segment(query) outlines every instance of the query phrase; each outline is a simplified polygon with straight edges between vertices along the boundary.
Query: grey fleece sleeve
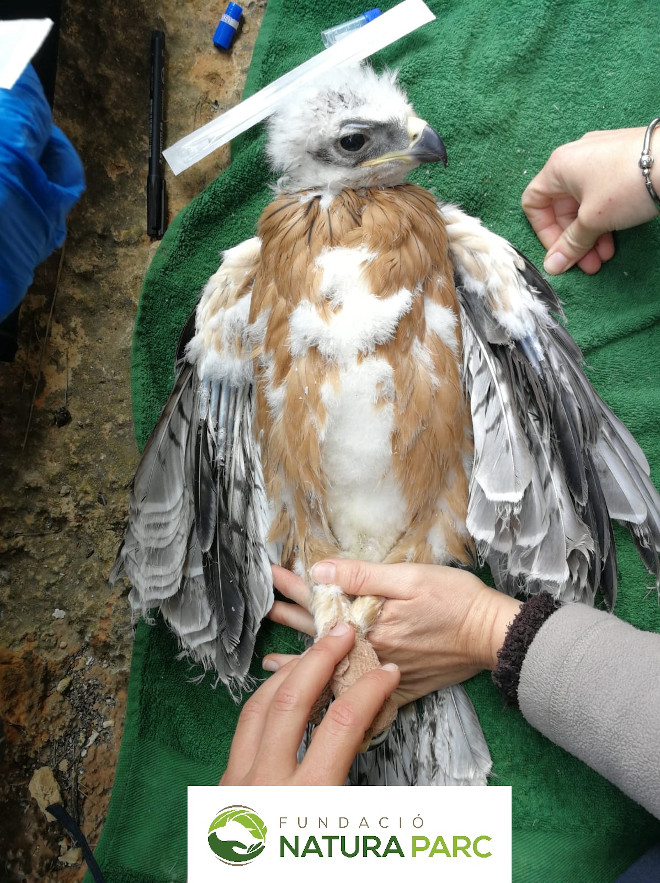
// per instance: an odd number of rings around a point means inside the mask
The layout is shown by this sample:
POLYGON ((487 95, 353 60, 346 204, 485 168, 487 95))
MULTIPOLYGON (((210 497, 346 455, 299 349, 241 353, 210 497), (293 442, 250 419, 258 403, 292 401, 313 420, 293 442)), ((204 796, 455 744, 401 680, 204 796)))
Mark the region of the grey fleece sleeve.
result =
POLYGON ((660 819, 660 634, 640 631, 612 615, 581 604, 568 604, 549 617, 532 642, 522 665, 518 695, 520 709, 528 722, 548 738, 589 765, 660 819))

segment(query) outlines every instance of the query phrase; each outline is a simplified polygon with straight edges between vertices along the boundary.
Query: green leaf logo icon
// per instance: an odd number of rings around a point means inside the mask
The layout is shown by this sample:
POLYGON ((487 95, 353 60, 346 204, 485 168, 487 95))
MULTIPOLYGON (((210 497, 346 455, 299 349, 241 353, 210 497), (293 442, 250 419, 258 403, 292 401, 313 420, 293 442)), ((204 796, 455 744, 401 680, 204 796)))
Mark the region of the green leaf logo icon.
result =
POLYGON ((224 808, 214 819, 208 829, 208 839, 209 847, 220 860, 228 864, 243 865, 252 861, 264 850, 267 830, 266 826, 262 819, 249 807, 237 805, 224 808))

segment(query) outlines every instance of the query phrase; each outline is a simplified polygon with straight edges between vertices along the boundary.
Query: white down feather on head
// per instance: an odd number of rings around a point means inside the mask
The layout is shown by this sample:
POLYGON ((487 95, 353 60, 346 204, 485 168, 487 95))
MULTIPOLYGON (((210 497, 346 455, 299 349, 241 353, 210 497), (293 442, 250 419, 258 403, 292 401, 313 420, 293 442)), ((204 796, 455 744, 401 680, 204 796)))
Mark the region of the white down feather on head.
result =
MULTIPOLYGON (((354 157, 343 156, 334 150, 336 144, 350 123, 383 124, 387 126, 387 133, 407 133, 409 118, 415 115, 406 95, 396 81, 396 72, 388 71, 378 74, 368 65, 346 64, 301 88, 296 99, 281 106, 269 119, 267 153, 273 169, 283 176, 278 183, 285 190, 300 190, 309 189, 332 190, 394 184, 402 182, 412 166, 399 163, 363 169, 354 157)), ((393 148, 383 140, 381 153, 393 148)))

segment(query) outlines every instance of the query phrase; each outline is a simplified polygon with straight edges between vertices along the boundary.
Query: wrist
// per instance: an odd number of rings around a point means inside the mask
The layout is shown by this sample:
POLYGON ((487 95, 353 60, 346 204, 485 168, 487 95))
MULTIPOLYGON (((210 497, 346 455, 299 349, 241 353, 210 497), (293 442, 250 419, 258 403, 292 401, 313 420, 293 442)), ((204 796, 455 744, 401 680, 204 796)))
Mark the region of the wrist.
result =
POLYGON ((523 603, 480 582, 480 591, 475 595, 466 618, 468 636, 467 640, 470 656, 470 663, 481 669, 494 670, 498 663, 497 655, 504 642, 509 627, 523 603))
POLYGON ((498 593, 501 597, 497 598, 493 615, 490 633, 490 639, 488 647, 488 657, 487 668, 492 671, 498 666, 498 655, 505 641, 511 625, 521 609, 523 602, 509 596, 498 593))

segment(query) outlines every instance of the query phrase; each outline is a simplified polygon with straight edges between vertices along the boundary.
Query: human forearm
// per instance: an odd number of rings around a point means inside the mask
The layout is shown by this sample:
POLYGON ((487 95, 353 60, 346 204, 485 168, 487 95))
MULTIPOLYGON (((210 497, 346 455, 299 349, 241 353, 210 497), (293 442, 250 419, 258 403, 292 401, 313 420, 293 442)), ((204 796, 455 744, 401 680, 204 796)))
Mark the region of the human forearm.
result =
POLYGON ((658 746, 660 727, 660 635, 638 630, 614 616, 580 604, 570 604, 553 614, 541 628, 531 645, 522 666, 518 694, 521 711, 530 724, 554 742, 582 760, 655 815, 660 817, 660 750, 658 746))

